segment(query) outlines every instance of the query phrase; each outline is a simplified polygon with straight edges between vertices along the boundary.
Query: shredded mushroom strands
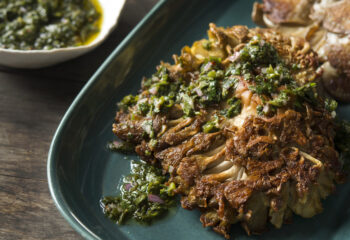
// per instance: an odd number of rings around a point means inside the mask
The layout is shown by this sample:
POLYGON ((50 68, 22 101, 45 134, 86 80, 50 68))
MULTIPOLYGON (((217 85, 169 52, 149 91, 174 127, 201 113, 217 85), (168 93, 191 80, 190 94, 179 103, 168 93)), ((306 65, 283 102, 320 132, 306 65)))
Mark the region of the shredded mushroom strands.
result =
POLYGON ((319 160, 315 158, 309 154, 302 151, 297 148, 293 147, 291 148, 294 150, 298 150, 298 151, 300 155, 314 163, 317 167, 321 168, 323 167, 323 163, 319 160))
POLYGON ((326 103, 318 93, 317 84, 319 74, 315 72, 318 66, 316 54, 310 50, 310 45, 297 38, 283 36, 272 30, 264 29, 256 29, 250 30, 242 26, 223 29, 210 24, 209 40, 196 41, 192 47, 185 46, 180 57, 175 56, 175 65, 161 63, 156 74, 142 82, 144 91, 157 87, 159 93, 139 95, 132 97, 127 96, 123 104, 130 107, 128 112, 122 109, 117 113, 113 129, 114 133, 122 139, 135 142, 137 153, 151 163, 160 164, 164 173, 169 173, 170 181, 181 196, 181 206, 186 209, 200 209, 202 213, 200 219, 204 227, 212 227, 217 232, 223 234, 228 240, 232 223, 241 222, 247 233, 257 234, 263 232, 269 222, 277 228, 281 227, 284 222, 291 220, 292 213, 309 218, 322 211, 321 199, 326 197, 332 192, 334 185, 342 176, 342 172, 336 168, 324 167, 337 165, 339 160, 334 148, 332 131, 321 130, 334 127, 330 110, 337 104, 330 100, 326 103), (143 127, 145 122, 151 130, 152 136, 145 135, 143 127), (318 136, 329 141, 323 143, 318 139, 309 136, 318 136), (198 60, 198 54, 203 54, 205 60, 198 60), (324 147, 324 153, 317 149, 324 147))

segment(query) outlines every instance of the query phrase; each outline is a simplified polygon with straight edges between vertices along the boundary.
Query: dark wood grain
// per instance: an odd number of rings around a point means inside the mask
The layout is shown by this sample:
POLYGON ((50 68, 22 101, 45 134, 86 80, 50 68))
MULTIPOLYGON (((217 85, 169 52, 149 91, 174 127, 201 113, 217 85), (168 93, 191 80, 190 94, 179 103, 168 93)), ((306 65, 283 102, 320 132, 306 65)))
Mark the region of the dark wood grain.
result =
POLYGON ((0 239, 82 239, 62 217, 54 205, 49 192, 46 173, 46 165, 47 155, 51 140, 60 120, 74 98, 88 79, 93 74, 103 61, 137 23, 157 1, 153 0, 128 0, 116 29, 102 45, 92 52, 81 57, 56 66, 37 70, 10 69, 0 66, 0 239))

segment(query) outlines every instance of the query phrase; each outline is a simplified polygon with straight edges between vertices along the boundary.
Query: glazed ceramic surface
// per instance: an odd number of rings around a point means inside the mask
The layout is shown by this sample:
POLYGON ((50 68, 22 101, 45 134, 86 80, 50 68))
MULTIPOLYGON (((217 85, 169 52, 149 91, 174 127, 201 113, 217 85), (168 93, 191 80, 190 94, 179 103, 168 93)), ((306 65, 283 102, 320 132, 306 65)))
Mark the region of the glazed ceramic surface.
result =
MULTIPOLYGON (((53 139, 48 160, 48 176, 50 189, 54 200, 61 213, 73 227, 86 239, 151 240, 191 240, 195 239, 220 240, 224 238, 208 228, 203 228, 199 220, 200 213, 196 210, 192 211, 184 210, 178 205, 164 218, 155 222, 152 226, 129 223, 120 227, 104 217, 99 204, 101 196, 117 194, 118 183, 122 175, 128 174, 130 160, 138 157, 108 152, 105 147, 108 141, 114 139, 111 129, 116 109, 116 104, 124 95, 138 92, 142 76, 151 76, 160 60, 171 61, 172 53, 179 53, 182 47, 206 36, 209 22, 213 22, 220 26, 229 26, 241 24, 253 27, 250 15, 253 1, 243 0, 238 1, 228 0, 215 1, 211 0, 206 1, 196 0, 189 1, 167 0, 159 3, 116 49, 82 90, 65 115, 53 139)), ((239 225, 235 225, 232 230, 235 239, 350 239, 350 183, 337 186, 337 191, 324 202, 324 212, 311 219, 305 219, 295 216, 294 222, 279 229, 272 228, 261 236, 248 237, 239 225)), ((350 119, 350 106, 341 106, 339 112, 340 117, 350 119)))
POLYGON ((118 18, 126 0, 98 0, 101 6, 103 13, 103 19, 100 33, 98 35, 92 42, 87 45, 76 47, 72 47, 48 50, 15 50, 0 48, 0 65, 11 67, 20 68, 38 68, 45 67, 60 63, 74 58, 82 55, 92 50, 102 43, 103 41, 115 27, 117 24, 118 18))

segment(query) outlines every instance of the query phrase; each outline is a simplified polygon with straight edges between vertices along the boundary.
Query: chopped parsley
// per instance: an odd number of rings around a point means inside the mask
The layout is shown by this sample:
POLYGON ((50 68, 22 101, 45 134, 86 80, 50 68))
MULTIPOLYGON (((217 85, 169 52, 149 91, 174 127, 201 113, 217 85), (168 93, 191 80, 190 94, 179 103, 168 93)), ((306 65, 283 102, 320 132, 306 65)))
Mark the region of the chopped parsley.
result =
POLYGON ((235 89, 238 82, 239 82, 239 78, 238 78, 235 76, 229 76, 224 78, 222 88, 222 95, 223 99, 226 99, 229 95, 230 91, 232 88, 235 89))
POLYGON ((228 99, 227 104, 228 104, 228 108, 224 110, 223 111, 223 115, 224 115, 228 118, 232 118, 240 114, 242 109, 242 101, 239 99, 235 97, 228 99))
POLYGON ((185 116, 193 116, 194 112, 194 99, 187 94, 182 92, 181 92, 178 97, 178 101, 179 101, 182 108, 185 116))
POLYGON ((203 132, 205 133, 209 133, 216 132, 220 130, 219 125, 219 117, 217 115, 213 115, 215 116, 209 121, 205 123, 202 127, 203 132))
POLYGON ((79 46, 87 43, 99 31, 101 14, 93 2, 89 0, 0 0, 0 47, 10 49, 33 50, 48 50, 58 48, 79 46))
POLYGON ((151 78, 147 78, 143 79, 142 84, 142 88, 148 92, 147 98, 140 95, 134 96, 129 95, 127 99, 123 99, 118 105, 120 109, 125 109, 125 105, 127 107, 136 105, 137 113, 143 116, 149 115, 151 116, 158 113, 165 113, 174 105, 180 85, 179 83, 174 81, 169 78, 168 72, 167 68, 163 66, 158 69, 157 73, 153 74, 151 78), (130 101, 134 99, 136 101, 130 101))
POLYGON ((174 183, 167 183, 167 177, 162 175, 160 169, 142 162, 131 161, 131 174, 123 178, 119 196, 106 196, 101 201, 101 205, 106 216, 119 224, 123 224, 128 219, 132 218, 139 222, 148 223, 167 212, 170 207, 174 205, 174 191, 176 187, 174 183))
POLYGON ((280 58, 276 49, 270 44, 256 36, 240 50, 238 59, 230 65, 226 71, 226 75, 227 79, 224 83, 223 91, 227 96, 227 88, 235 85, 234 77, 243 76, 244 78, 249 84, 248 89, 260 96, 263 104, 256 107, 258 115, 265 115, 270 116, 276 113, 277 108, 290 107, 300 110, 305 101, 314 105, 318 105, 318 97, 316 89, 316 83, 311 82, 301 86, 293 79, 292 72, 297 68, 295 64, 293 66, 289 66, 280 58))
POLYGON ((334 99, 327 98, 325 101, 325 107, 329 112, 333 112, 337 109, 338 105, 337 101, 333 100, 334 99))
POLYGON ((129 109, 127 108, 136 104, 138 100, 138 96, 128 95, 126 96, 118 103, 118 107, 123 110, 126 111, 129 109))
MULTIPOLYGON (((241 113, 242 107, 242 101, 234 97, 238 84, 243 81, 247 88, 260 97, 261 102, 257 109, 258 115, 271 117, 276 113, 278 108, 292 108, 298 111, 303 111, 305 102, 315 106, 321 106, 333 113, 337 106, 334 100, 327 99, 323 104, 317 94, 316 83, 312 82, 302 85, 293 78, 293 71, 300 69, 297 64, 288 64, 281 58, 273 45, 263 40, 258 36, 254 36, 241 50, 235 53, 235 57, 231 64, 223 64, 220 58, 210 57, 201 63, 197 71, 193 71, 190 80, 183 76, 172 76, 166 64, 162 64, 151 78, 144 78, 142 84, 142 93, 136 96, 127 96, 119 103, 119 107, 124 110, 132 109, 137 114, 144 116, 152 116, 156 114, 165 114, 175 105, 181 106, 184 117, 192 117, 201 113, 201 109, 211 108, 217 110, 219 114, 231 119, 241 113)), ((202 41, 202 45, 210 44, 210 41, 202 41)))

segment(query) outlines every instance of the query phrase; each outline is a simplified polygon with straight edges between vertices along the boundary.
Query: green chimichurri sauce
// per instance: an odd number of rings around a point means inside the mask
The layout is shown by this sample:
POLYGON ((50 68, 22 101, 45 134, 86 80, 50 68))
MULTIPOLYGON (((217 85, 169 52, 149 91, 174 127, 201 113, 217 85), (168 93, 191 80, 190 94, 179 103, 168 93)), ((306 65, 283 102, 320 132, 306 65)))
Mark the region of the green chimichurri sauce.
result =
MULTIPOLYGON (((151 78, 145 78, 142 83, 142 89, 147 95, 140 94, 135 96, 131 95, 126 96, 118 105, 121 110, 126 111, 131 108, 134 115, 152 116, 159 113, 165 114, 175 104, 180 104, 184 117, 193 116, 200 113, 200 109, 213 108, 221 109, 218 113, 221 117, 232 118, 240 114, 242 110, 242 101, 234 96, 237 85, 242 77, 247 83, 249 89, 260 97, 262 103, 255 108, 260 116, 272 117, 277 112, 278 108, 292 108, 298 111, 304 111, 304 102, 317 106, 325 107, 330 112, 334 112, 337 106, 336 102, 331 99, 320 100, 316 89, 317 85, 314 81, 303 85, 297 82, 294 76, 300 66, 285 62, 273 45, 263 40, 259 36, 255 36, 238 52, 235 60, 229 65, 223 64, 221 58, 209 57, 199 66, 196 77, 193 81, 186 81, 181 78, 177 79, 169 77, 169 70, 162 64, 151 78)), ((214 118, 201 127, 204 133, 214 132, 218 130, 218 118, 214 118)), ((152 124, 151 120, 147 120, 143 127, 149 138, 153 138, 152 124)), ((210 42, 204 42, 206 47, 210 48, 210 42)))
POLYGON ((105 215, 119 224, 121 224, 130 218, 132 218, 140 222, 149 223, 155 218, 165 213, 174 203, 174 196, 175 184, 173 183, 166 185, 167 177, 161 174, 161 170, 145 163, 132 161, 131 164, 131 174, 123 178, 123 183, 120 189, 121 195, 116 197, 114 196, 108 196, 103 198, 101 202, 105 215))
POLYGON ((78 46, 84 44, 99 31, 99 24, 101 16, 98 5, 89 0, 2 0, 0 3, 0 47, 8 49, 33 50, 47 50, 51 49, 78 46))

